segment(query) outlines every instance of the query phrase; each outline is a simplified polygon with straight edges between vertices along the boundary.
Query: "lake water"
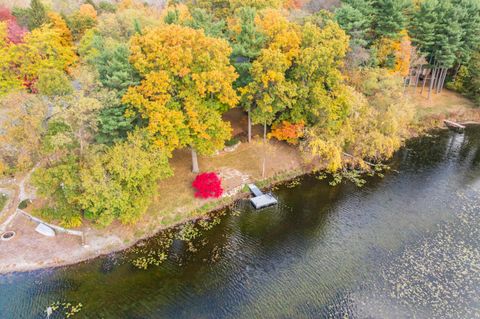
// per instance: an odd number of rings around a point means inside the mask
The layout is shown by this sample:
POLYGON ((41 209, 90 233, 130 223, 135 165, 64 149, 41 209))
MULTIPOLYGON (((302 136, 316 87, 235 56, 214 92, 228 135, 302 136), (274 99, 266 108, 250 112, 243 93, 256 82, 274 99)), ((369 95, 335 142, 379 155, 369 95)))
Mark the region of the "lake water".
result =
MULTIPOLYGON (((195 226, 202 233, 189 244, 176 238, 168 251, 162 248, 160 236, 150 240, 141 247, 67 267, 0 276, 0 318, 45 318, 47 306, 57 301, 83 304, 83 308, 75 317, 84 318, 388 318, 480 318, 480 128, 468 128, 464 135, 443 131, 433 132, 431 136, 410 140, 391 162, 392 170, 383 178, 371 177, 362 189, 346 182, 334 187, 312 176, 303 177, 298 185, 291 183, 274 190, 280 201, 279 206, 255 212, 243 201, 220 218, 220 223, 209 230, 195 226), (169 257, 161 265, 142 270, 132 266, 132 260, 143 254, 167 252, 169 257)), ((50 318, 61 318, 63 314, 56 312, 50 318)))

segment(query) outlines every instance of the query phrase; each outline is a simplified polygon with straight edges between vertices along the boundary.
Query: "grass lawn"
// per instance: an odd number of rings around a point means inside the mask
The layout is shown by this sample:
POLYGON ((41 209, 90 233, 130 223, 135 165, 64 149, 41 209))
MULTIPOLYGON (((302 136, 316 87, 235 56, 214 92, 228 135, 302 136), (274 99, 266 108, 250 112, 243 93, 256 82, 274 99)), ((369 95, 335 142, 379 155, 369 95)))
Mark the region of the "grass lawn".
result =
POLYGON ((420 95, 420 86, 415 92, 415 88, 408 88, 407 95, 415 105, 416 109, 416 120, 421 126, 428 127, 432 126, 431 122, 440 121, 444 119, 449 119, 460 122, 469 121, 480 121, 480 115, 479 108, 470 100, 452 91, 445 89, 439 94, 432 93, 431 99, 427 99, 427 89, 425 89, 424 93, 420 95))

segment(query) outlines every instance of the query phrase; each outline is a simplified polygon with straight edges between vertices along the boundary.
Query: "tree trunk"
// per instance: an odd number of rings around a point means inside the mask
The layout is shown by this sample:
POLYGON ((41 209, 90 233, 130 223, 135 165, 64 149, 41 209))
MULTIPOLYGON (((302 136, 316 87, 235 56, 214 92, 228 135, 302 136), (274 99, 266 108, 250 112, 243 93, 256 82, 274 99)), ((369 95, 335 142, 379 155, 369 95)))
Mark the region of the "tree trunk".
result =
POLYGON ((199 167, 197 154, 195 149, 192 146, 191 150, 192 158, 192 172, 194 173, 198 173, 199 171, 199 167))
MULTIPOLYGON (((424 89, 425 89, 427 77, 428 77, 429 74, 428 71, 424 78, 422 88, 420 93, 423 94, 424 89)), ((432 70, 430 70, 430 75, 432 72, 432 70)))
POLYGON ((446 68, 442 79, 441 82, 440 92, 444 87, 444 83, 445 84, 446 77, 448 74, 448 68, 446 68))
POLYGON ((446 72, 445 73, 446 69, 447 68, 442 68, 440 74, 439 78, 437 82, 437 88, 436 92, 437 94, 441 92, 442 89, 444 76, 446 72))
POLYGON ((415 91, 418 86, 419 78, 423 70, 423 63, 420 67, 420 69, 417 73, 415 81, 415 91))
POLYGON ((432 71, 429 87, 428 98, 430 101, 431 97, 431 92, 434 86, 434 84, 436 77, 437 72, 437 68, 435 67, 432 71))
POLYGON ((263 156, 262 173, 262 178, 266 177, 265 176, 266 164, 266 122, 264 122, 264 126, 263 143, 263 149, 264 153, 263 156))
POLYGON ((443 75, 443 68, 439 68, 438 74, 437 75, 437 79, 435 83, 434 84, 434 93, 439 93, 439 87, 441 80, 441 79, 443 75))
POLYGON ((252 126, 251 119, 250 110, 248 110, 248 141, 250 144, 251 140, 251 134, 252 126))

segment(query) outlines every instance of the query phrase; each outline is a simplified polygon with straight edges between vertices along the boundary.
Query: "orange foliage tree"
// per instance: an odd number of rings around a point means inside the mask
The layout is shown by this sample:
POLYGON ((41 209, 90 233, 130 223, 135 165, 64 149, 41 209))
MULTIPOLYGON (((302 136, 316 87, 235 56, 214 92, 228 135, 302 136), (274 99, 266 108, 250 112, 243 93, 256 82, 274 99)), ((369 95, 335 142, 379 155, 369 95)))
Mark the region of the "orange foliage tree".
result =
POLYGON ((269 137, 273 137, 279 140, 284 140, 291 144, 297 144, 300 138, 304 136, 304 132, 305 126, 304 122, 302 121, 298 123, 291 123, 288 121, 283 121, 280 123, 275 123, 272 127, 271 134, 270 132, 269 137))
POLYGON ((386 67, 393 73, 395 73, 405 77, 409 72, 412 49, 411 40, 406 30, 402 30, 395 39, 393 38, 381 38, 376 44, 378 61, 382 67, 386 67))

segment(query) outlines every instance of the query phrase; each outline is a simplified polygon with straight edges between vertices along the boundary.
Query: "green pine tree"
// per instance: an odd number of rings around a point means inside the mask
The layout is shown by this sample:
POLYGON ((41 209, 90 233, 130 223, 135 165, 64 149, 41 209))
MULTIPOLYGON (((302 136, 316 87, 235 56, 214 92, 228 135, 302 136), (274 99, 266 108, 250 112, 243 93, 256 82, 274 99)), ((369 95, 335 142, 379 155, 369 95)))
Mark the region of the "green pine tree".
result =
POLYGON ((256 27, 255 23, 256 9, 249 7, 241 7, 236 13, 237 18, 240 20, 241 30, 239 34, 233 34, 233 42, 232 44, 233 50, 231 58, 234 66, 239 76, 235 84, 236 87, 241 87, 245 86, 252 81, 250 71, 253 61, 259 56, 260 52, 264 45, 265 41, 265 37, 256 27))
POLYGON ((120 44, 112 48, 104 49, 95 62, 96 67, 99 73, 99 79, 103 86, 117 92, 119 96, 123 95, 129 86, 134 86, 138 84, 140 80, 140 77, 129 61, 130 52, 126 44, 120 44))
POLYGON ((39 27, 48 21, 46 10, 44 6, 41 2, 40 0, 32 0, 30 4, 30 7, 28 11, 28 28, 31 30, 39 27))
POLYGON ((396 38, 401 30, 405 29, 407 22, 407 18, 405 14, 408 8, 411 4, 411 2, 407 0, 374 0, 373 3, 374 16, 373 21, 375 38, 383 38, 381 37, 396 38))
POLYGON ((185 25, 194 29, 203 29, 206 35, 219 38, 225 37, 224 32, 226 25, 224 20, 215 21, 214 16, 210 13, 203 9, 196 8, 191 11, 192 19, 187 21, 185 25))

